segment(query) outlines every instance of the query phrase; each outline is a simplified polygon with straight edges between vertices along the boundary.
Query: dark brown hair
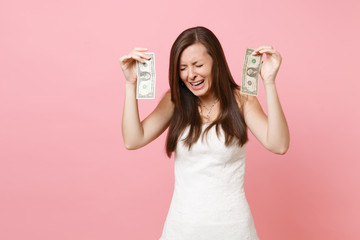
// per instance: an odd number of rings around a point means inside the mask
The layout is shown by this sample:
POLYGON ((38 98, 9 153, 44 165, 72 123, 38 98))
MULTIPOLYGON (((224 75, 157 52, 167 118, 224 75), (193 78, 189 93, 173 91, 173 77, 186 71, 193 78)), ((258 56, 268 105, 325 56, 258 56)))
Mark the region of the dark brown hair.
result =
POLYGON ((210 89, 219 100, 220 108, 220 113, 216 120, 209 125, 203 134, 206 134, 215 124, 217 133, 219 136, 219 125, 221 125, 225 135, 225 142, 226 146, 232 144, 234 140, 238 140, 240 147, 248 141, 247 128, 242 111, 240 110, 236 99, 240 97, 238 93, 239 87, 235 82, 230 72, 223 50, 219 41, 215 35, 208 29, 203 27, 195 27, 186 30, 181 33, 175 41, 171 49, 170 55, 169 80, 171 95, 171 99, 175 106, 174 113, 171 120, 167 137, 166 150, 168 156, 170 157, 172 152, 175 151, 179 137, 188 125, 190 125, 188 136, 184 140, 185 145, 190 148, 199 138, 201 134, 202 123, 198 107, 198 98, 185 86, 180 77, 179 70, 180 58, 182 53, 187 47, 196 43, 200 43, 204 45, 213 61, 212 72, 212 77, 213 81, 210 89))

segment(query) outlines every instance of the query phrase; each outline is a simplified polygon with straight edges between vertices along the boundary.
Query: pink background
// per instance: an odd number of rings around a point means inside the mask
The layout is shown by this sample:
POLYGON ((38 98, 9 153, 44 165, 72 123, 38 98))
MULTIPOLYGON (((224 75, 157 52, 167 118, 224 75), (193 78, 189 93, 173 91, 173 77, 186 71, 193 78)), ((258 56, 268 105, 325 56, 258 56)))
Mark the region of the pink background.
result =
MULTIPOLYGON (((166 157, 164 149, 165 134, 147 146, 137 151, 129 151, 124 148, 121 132, 121 119, 124 97, 124 79, 117 59, 139 45, 156 53, 157 84, 156 89, 157 100, 139 101, 141 117, 150 113, 168 87, 168 62, 170 47, 180 32, 189 27, 200 25, 210 28, 220 39, 235 79, 240 82, 245 48, 271 45, 281 53, 283 62, 276 81, 279 94, 291 131, 291 147, 285 156, 272 154, 262 147, 251 134, 247 153, 246 192, 260 240, 294 239, 360 239, 359 221, 360 217, 359 91, 359 45, 360 5, 358 0, 328 1, 213 1, 130 1, 92 0, 50 1, 44 0, 22 1, 0 1, 0 233, 1 240, 117 239, 156 240, 160 237, 172 195, 174 181, 173 160, 166 157)), ((260 86, 259 100, 266 109, 264 87, 260 86)))

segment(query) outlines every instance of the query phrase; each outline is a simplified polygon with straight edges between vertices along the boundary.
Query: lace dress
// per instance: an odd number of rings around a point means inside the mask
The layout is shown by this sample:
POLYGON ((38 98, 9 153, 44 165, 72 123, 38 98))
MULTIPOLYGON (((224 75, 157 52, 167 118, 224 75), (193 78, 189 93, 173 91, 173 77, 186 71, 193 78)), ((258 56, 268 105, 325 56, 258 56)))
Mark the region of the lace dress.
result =
MULTIPOLYGON (((222 128, 218 139, 214 125, 203 140, 199 139, 190 150, 184 145, 182 139, 187 136, 189 127, 185 130, 178 143, 175 153, 174 173, 175 177, 175 183, 174 190, 170 206, 160 239, 158 240, 258 240, 253 218, 244 191, 244 182, 246 151, 246 144, 241 147, 236 144, 226 147, 222 128)), ((203 132, 209 124, 202 124, 203 132)))

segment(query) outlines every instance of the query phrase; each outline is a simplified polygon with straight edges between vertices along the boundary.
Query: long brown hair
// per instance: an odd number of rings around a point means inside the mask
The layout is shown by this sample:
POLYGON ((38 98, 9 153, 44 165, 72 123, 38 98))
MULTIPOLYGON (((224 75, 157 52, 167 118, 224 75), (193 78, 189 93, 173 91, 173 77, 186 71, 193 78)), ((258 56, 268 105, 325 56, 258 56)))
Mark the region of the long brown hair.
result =
POLYGON ((185 145, 190 148, 199 138, 201 134, 202 123, 198 107, 198 98, 185 86, 180 77, 179 70, 180 58, 183 51, 189 46, 196 43, 200 43, 204 45, 213 61, 212 72, 213 81, 210 89, 219 100, 220 108, 220 113, 216 120, 209 125, 203 134, 206 134, 215 124, 217 133, 219 136, 219 126, 221 126, 225 134, 225 145, 229 146, 234 140, 238 140, 238 144, 241 146, 246 143, 248 139, 247 132, 247 127, 245 122, 243 112, 238 108, 237 100, 239 87, 235 82, 230 72, 223 50, 219 41, 212 31, 204 27, 195 27, 186 30, 181 33, 175 41, 171 49, 170 56, 169 77, 169 81, 171 93, 171 99, 175 106, 174 113, 170 123, 167 137, 166 150, 168 157, 175 150, 180 135, 189 124, 190 126, 188 135, 184 140, 185 145))

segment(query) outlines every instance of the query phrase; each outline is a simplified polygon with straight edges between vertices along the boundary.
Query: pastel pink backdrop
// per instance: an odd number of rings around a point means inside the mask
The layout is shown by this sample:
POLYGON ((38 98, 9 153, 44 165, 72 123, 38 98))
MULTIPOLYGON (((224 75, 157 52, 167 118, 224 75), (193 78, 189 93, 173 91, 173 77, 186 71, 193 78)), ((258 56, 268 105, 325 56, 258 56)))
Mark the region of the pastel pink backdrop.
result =
MULTIPOLYGON (((234 77, 240 82, 244 48, 270 44, 282 54, 283 62, 276 81, 280 99, 288 121, 291 133, 291 147, 285 156, 272 154, 262 147, 251 134, 248 149, 245 188, 260 239, 268 240, 291 239, 359 239, 360 200, 359 107, 359 44, 360 6, 357 0, 331 1, 195 1, 191 0, 175 1, 93 1, 47 1, 43 0, 23 1, 0 1, 0 233, 1 240, 124 239, 156 239, 160 237, 171 199, 174 181, 173 160, 166 157, 164 150, 165 134, 147 146, 137 151, 129 151, 124 148, 121 132, 121 119, 124 96, 124 79, 117 59, 137 46, 143 46, 156 53, 157 82, 156 87, 156 100, 139 101, 141 117, 150 113, 168 87, 168 61, 171 45, 180 32, 189 27, 200 25, 210 28, 220 39, 234 77)), ((266 110, 265 92, 261 84, 259 99, 266 110)))

